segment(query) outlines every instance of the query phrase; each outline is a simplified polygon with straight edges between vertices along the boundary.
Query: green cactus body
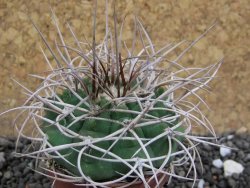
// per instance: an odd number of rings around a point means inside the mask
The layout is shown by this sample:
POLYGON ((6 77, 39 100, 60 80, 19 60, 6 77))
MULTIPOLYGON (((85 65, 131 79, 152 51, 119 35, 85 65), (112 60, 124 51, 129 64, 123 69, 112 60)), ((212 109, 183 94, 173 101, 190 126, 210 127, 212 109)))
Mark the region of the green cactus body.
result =
MULTIPOLYGON (((81 159, 81 171, 87 176, 96 181, 100 181, 109 180, 128 172, 131 169, 121 162, 114 162, 99 160, 82 154, 81 159)), ((69 129, 83 136, 87 136, 91 138, 102 138, 124 127, 122 125, 114 122, 96 119, 89 116, 91 118, 84 118, 71 126, 69 129)), ((100 107, 101 111, 95 117, 108 119, 120 122, 131 121, 137 116, 137 114, 125 112, 116 111, 116 109, 125 110, 141 111, 140 105, 136 102, 125 102, 120 105, 111 104, 105 97, 101 97, 94 103, 100 107)), ((123 159, 137 158, 135 157, 147 159, 145 154, 137 140, 127 140, 122 138, 116 142, 109 151, 123 159)), ((41 128, 48 137, 48 141, 52 146, 56 146, 78 142, 81 140, 76 138, 71 138, 61 133, 59 129, 54 124, 44 123, 41 128)), ((56 162, 63 167, 66 168, 74 174, 79 175, 80 173, 77 167, 77 160, 79 152, 82 148, 80 146, 75 148, 69 148, 58 151, 59 153, 65 157, 66 161, 61 158, 55 158, 56 162)), ((141 138, 152 139, 165 131, 167 127, 172 127, 173 125, 169 123, 162 122, 148 126, 136 127, 131 129, 141 138)), ((167 154, 169 150, 169 143, 167 137, 162 137, 146 147, 147 152, 151 158, 155 157, 159 157, 167 154)), ((176 114, 167 109, 163 102, 158 102, 153 106, 156 108, 163 108, 166 110, 156 110, 152 109, 147 113, 158 118, 165 116, 172 116, 176 114)), ((59 97, 66 104, 76 105, 81 101, 67 89, 59 97)), ((115 142, 112 140, 106 140, 93 144, 97 147, 107 150, 115 142)), ((95 157, 102 157, 104 153, 88 147, 84 152, 95 157)), ((66 127, 74 121, 70 114, 60 120, 59 124, 66 127)), ((45 113, 45 117, 55 122, 58 114, 48 110, 45 113)), ((85 115, 83 111, 76 110, 72 112, 76 117, 78 116, 85 115)), ((155 97, 160 96, 164 91, 163 87, 155 91, 155 97)), ((153 164, 156 168, 161 166, 163 160, 153 161, 153 164)), ((87 95, 81 90, 77 90, 79 95, 84 98, 87 95)), ((131 132, 127 131, 124 136, 134 138, 131 132)), ((113 159, 110 155, 106 154, 104 158, 113 159)), ((84 104, 79 107, 87 109, 89 108, 84 104)), ((129 163, 133 166, 133 162, 129 163)), ((175 148, 174 143, 172 148, 175 148)))

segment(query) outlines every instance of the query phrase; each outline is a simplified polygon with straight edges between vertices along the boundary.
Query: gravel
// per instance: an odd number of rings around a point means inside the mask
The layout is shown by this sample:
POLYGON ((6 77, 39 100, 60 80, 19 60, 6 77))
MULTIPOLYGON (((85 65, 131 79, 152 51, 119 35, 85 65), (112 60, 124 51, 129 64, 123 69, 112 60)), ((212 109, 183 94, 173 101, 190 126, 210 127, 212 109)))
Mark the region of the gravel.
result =
MULTIPOLYGON (((51 182, 48 178, 44 177, 39 174, 35 173, 31 168, 34 166, 35 160, 33 159, 27 158, 21 157, 23 158, 15 157, 13 153, 15 149, 15 139, 13 138, 6 138, 0 137, 0 188, 27 188, 27 186, 29 186, 29 188, 35 187, 33 188, 50 188, 51 186, 51 182)), ((30 144, 29 141, 25 140, 21 140, 21 141, 17 146, 17 150, 21 152, 27 150, 28 145, 30 144)))
MULTIPOLYGON (((248 187, 250 180, 250 135, 245 133, 243 134, 237 134, 232 133, 220 135, 219 143, 230 147, 237 148, 238 149, 232 149, 230 155, 221 156, 219 147, 215 147, 205 144, 200 144, 198 148, 203 163, 204 171, 202 175, 202 169, 197 159, 194 163, 197 163, 197 169, 199 180, 196 182, 195 187, 202 188, 244 188, 248 187), (223 167, 219 168, 213 165, 214 160, 221 160, 223 163, 228 160, 232 160, 240 164, 244 167, 244 171, 239 174, 232 174, 231 176, 225 177, 223 167)), ((14 156, 13 152, 15 148, 15 138, 6 138, 0 137, 0 188, 26 188, 27 184, 31 188, 47 188, 51 187, 51 181, 47 178, 33 171, 32 168, 36 160, 28 158, 19 158, 14 156)), ((165 187, 170 188, 191 188, 194 182, 173 178, 172 178, 171 182, 165 187)), ((17 145, 17 150, 21 152, 27 150, 29 143, 27 140, 21 140, 21 143, 17 145)), ((189 170, 187 166, 182 166, 176 169, 176 174, 184 176, 189 170)))
MULTIPOLYGON (((250 135, 245 133, 241 134, 230 133, 221 135, 218 143, 229 147, 236 148, 229 151, 229 150, 226 151, 226 155, 221 155, 221 147, 215 147, 205 144, 199 144, 198 148, 204 167, 204 171, 202 175, 202 171, 200 166, 199 168, 198 160, 196 161, 197 165, 198 176, 201 180, 203 186, 198 185, 200 181, 196 181, 195 187, 204 188, 244 188, 249 187, 250 179, 250 135), (239 174, 233 174, 227 177, 224 176, 224 168, 219 168, 214 166, 213 164, 215 160, 219 161, 220 159, 224 163, 225 161, 232 160, 236 162, 241 164, 244 168, 243 172, 239 174)), ((165 187, 172 188, 189 188, 190 186, 186 181, 174 178, 173 178, 170 184, 165 187)), ((177 169, 177 172, 181 170, 182 171, 184 170, 186 175, 189 169, 186 165, 186 168, 184 167, 177 169)), ((224 146, 222 150, 225 150, 224 146)), ((221 165, 218 166, 221 167, 221 165)))

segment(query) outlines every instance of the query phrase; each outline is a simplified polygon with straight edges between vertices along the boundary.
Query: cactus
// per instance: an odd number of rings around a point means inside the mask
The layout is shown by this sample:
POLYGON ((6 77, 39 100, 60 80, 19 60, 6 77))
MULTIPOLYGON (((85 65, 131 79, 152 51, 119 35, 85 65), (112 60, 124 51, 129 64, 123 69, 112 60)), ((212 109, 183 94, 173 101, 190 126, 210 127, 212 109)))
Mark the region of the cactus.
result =
MULTIPOLYGON (((65 127, 71 125, 68 129, 80 135, 93 138, 103 138, 127 126, 137 116, 136 113, 141 111, 140 104, 136 101, 129 101, 123 100, 121 104, 113 104, 105 97, 103 96, 95 100, 93 105, 98 108, 98 112, 93 116, 98 118, 96 119, 81 119, 73 124, 74 119, 69 115, 59 118, 59 124, 65 127)), ((128 130, 122 139, 117 140, 103 141, 99 142, 93 145, 104 150, 108 150, 123 159, 140 158, 147 159, 147 157, 154 158, 160 157, 168 154, 170 144, 167 137, 162 137, 151 143, 145 147, 148 157, 141 148, 140 144, 134 137, 132 133, 128 130)), ((81 159, 81 169, 84 174, 94 180, 109 180, 118 177, 122 174, 128 173, 129 169, 126 165, 121 162, 115 162, 104 161, 95 159, 104 155, 105 154, 95 149, 91 149, 85 152, 87 154, 96 158, 84 156, 81 159)), ((150 140, 161 134, 164 134, 165 130, 172 127, 178 123, 178 119, 173 111, 164 104, 164 101, 157 101, 154 106, 149 109, 148 113, 149 119, 157 118, 155 119, 168 118, 172 120, 168 122, 165 121, 148 126, 137 127, 131 128, 140 139, 150 140), (153 107, 163 108, 158 110, 153 107)), ((53 146, 57 146, 77 142, 80 140, 63 135, 59 129, 55 126, 45 122, 42 128, 43 132, 48 135, 48 142, 53 146)), ((76 175, 80 175, 77 168, 77 159, 79 152, 72 149, 71 147, 58 152, 62 155, 66 155, 65 160, 61 159, 55 159, 56 162, 76 175)), ((78 90, 77 94, 83 98, 79 100, 73 93, 66 89, 59 97, 65 104, 75 106, 88 95, 82 90, 78 90)), ((46 111, 46 119, 56 122, 60 114, 47 110, 46 111)), ((152 93, 153 98, 159 97, 164 91, 164 90, 161 86, 152 93)), ((159 168, 165 160, 161 159, 152 162, 155 168, 159 168)), ((84 115, 85 113, 78 110, 72 110, 72 114, 76 117, 84 115)), ((140 101, 141 105, 146 104, 148 101, 147 96, 143 96, 140 101)), ((86 105, 79 106, 85 109, 88 109, 86 105)), ((107 155, 107 159, 112 157, 107 155)), ((59 106, 57 107, 61 108, 64 106, 59 106)))
MULTIPOLYGON (((97 45, 94 36, 92 44, 81 43, 77 38, 72 28, 68 25, 77 47, 73 47, 66 44, 63 38, 53 11, 52 15, 60 40, 60 44, 56 43, 57 56, 37 26, 33 23, 56 63, 55 68, 44 53, 45 59, 51 69, 50 73, 45 76, 35 76, 43 80, 37 90, 32 92, 20 84, 28 93, 29 97, 22 107, 13 109, 21 109, 20 115, 17 116, 16 125, 18 132, 18 138, 23 137, 30 139, 35 144, 40 143, 40 150, 25 153, 19 155, 36 157, 38 161, 47 161, 46 171, 54 173, 57 179, 84 185, 104 187, 114 183, 126 182, 130 178, 140 179, 145 187, 149 187, 146 177, 151 176, 159 186, 158 173, 195 181, 197 177, 194 161, 198 153, 196 147, 197 143, 211 143, 204 138, 192 135, 192 128, 196 126, 203 127, 215 137, 213 128, 199 107, 201 103, 206 104, 196 92, 201 89, 207 90, 207 84, 213 79, 221 64, 222 60, 217 63, 204 68, 184 68, 179 62, 192 46, 202 38, 213 26, 207 29, 204 34, 192 42, 183 41, 179 43, 167 45, 157 50, 139 19, 135 18, 136 29, 133 44, 139 45, 137 48, 133 45, 131 51, 118 34, 116 14, 114 12, 114 31, 112 32, 107 21, 105 38, 102 43, 97 45), (191 169, 195 170, 192 178, 189 173, 184 177, 179 176, 174 173, 175 166, 183 165, 188 161, 191 169), (29 121, 35 126, 33 136, 27 136, 24 132, 24 128, 29 125, 29 121), (175 56, 171 53, 178 49, 182 49, 186 46, 185 50, 175 56), (191 95, 198 99, 197 104, 188 100, 191 95), (17 120, 26 113, 26 118, 23 122, 17 120)), ((95 37, 96 15, 93 22, 94 28, 92 33, 95 37)))

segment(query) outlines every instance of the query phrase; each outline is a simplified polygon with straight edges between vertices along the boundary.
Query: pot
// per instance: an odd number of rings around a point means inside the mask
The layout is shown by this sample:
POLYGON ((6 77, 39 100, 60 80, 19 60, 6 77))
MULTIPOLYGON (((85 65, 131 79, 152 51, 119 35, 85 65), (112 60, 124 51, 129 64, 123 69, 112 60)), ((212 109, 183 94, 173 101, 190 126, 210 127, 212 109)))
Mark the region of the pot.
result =
MULTIPOLYGON (((151 179, 148 183, 150 187, 151 188, 159 188, 163 188, 166 183, 168 182, 169 176, 165 174, 157 174, 158 180, 159 180, 160 186, 158 187, 157 186, 155 179, 151 179)), ((82 186, 76 185, 72 183, 62 181, 58 180, 55 180, 53 186, 53 188, 92 188, 92 186, 82 186)), ((127 187, 132 188, 144 188, 144 185, 142 181, 139 180, 133 183, 129 182, 130 183, 118 183, 107 185, 108 186, 111 188, 121 187, 122 186, 126 186, 126 184, 132 184, 127 186, 127 187)), ((151 178, 149 177, 145 179, 148 180, 151 178)))

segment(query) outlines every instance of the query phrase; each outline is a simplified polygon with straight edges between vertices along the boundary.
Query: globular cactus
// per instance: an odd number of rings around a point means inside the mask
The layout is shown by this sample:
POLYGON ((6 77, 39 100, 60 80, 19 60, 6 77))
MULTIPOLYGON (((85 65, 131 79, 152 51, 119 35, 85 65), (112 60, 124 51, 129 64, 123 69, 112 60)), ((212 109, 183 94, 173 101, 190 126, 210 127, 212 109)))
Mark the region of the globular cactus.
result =
MULTIPOLYGON (((149 97, 149 93, 143 96, 137 95, 141 98, 138 102, 137 99, 126 98, 119 100, 114 104, 107 99, 104 95, 93 101, 93 105, 97 108, 95 114, 82 118, 74 122, 77 117, 86 116, 86 111, 81 111, 76 109, 71 112, 76 118, 74 118, 69 114, 59 117, 61 114, 47 110, 45 117, 53 122, 59 122, 59 124, 80 135, 91 138, 100 139, 100 141, 93 145, 102 149, 111 152, 119 157, 123 159, 134 159, 138 158, 145 159, 151 159, 168 155, 170 143, 165 135, 167 129, 172 127, 178 123, 178 118, 175 113, 171 108, 167 107, 164 101, 158 101, 151 107, 145 115, 149 121, 167 118, 168 121, 157 122, 146 126, 129 125, 145 107, 145 105, 150 104, 149 97), (126 131, 119 139, 107 140, 103 138, 123 129, 126 131), (163 135, 151 143, 148 143, 144 150, 140 144, 144 144, 162 134, 163 135), (136 134, 141 143, 132 135, 136 134)), ((99 160, 105 153, 92 148, 83 151, 90 156, 82 156, 80 164, 81 169, 84 174, 94 180, 109 180, 120 176, 128 172, 130 168, 121 162, 114 162, 99 160)), ((81 139, 65 136, 55 125, 51 125, 50 121, 47 121, 42 127, 43 132, 48 136, 48 142, 53 146, 58 146, 81 141, 81 139)), ((80 153, 72 148, 68 148, 58 152, 62 155, 66 155, 65 160, 59 158, 54 160, 60 165, 76 175, 80 175, 77 166, 77 159, 80 153)), ((57 106, 62 109, 67 105, 76 106, 89 95, 82 90, 75 92, 82 98, 78 98, 69 90, 65 89, 59 97, 65 104, 65 106, 57 106)), ((161 86, 151 93, 152 100, 158 97, 165 91, 161 86)), ((151 162, 155 168, 159 168, 163 163, 165 159, 158 159, 151 162)), ((83 104, 78 106, 88 111, 91 108, 83 104)), ((113 159, 107 153, 105 158, 113 159)), ((136 123, 142 123, 142 121, 136 123)))
MULTIPOLYGON (((195 157, 199 156, 196 147, 198 143, 211 143, 204 138, 192 135, 193 126, 203 127, 215 136, 213 128, 199 107, 201 103, 205 103, 197 93, 200 89, 207 90, 207 85, 214 77, 221 64, 221 60, 217 63, 204 68, 185 68, 178 62, 192 46, 202 38, 212 27, 205 31, 203 35, 192 42, 183 41, 179 43, 166 45, 157 51, 139 18, 135 17, 135 34, 131 49, 122 40, 122 34, 118 35, 116 14, 114 14, 114 32, 109 26, 110 22, 106 22, 106 33, 103 42, 97 45, 94 36, 92 44, 80 42, 69 25, 69 29, 75 41, 76 47, 66 45, 52 10, 52 15, 61 42, 56 44, 57 55, 52 49, 39 29, 34 25, 55 61, 56 67, 51 63, 44 52, 45 59, 51 69, 50 73, 45 76, 35 76, 43 80, 40 86, 33 92, 23 87, 30 96, 22 107, 17 108, 22 110, 16 121, 16 128, 19 134, 18 138, 23 137, 32 140, 34 144, 39 143, 40 149, 20 155, 36 157, 38 161, 49 162, 44 170, 54 174, 55 179, 72 182, 85 185, 106 187, 115 183, 126 182, 130 178, 140 179, 146 188, 148 186, 147 177, 151 177, 159 186, 158 173, 190 180, 197 178, 196 168, 194 164, 195 157), (189 173, 184 177, 175 174, 174 167, 182 165, 188 161, 191 169, 195 170, 191 178, 189 173), (35 126, 33 134, 28 136, 23 131, 30 122, 35 126), (27 116, 23 122, 17 120, 26 112, 27 116), (194 96, 197 100, 188 100, 189 96, 194 96), (183 46, 187 47, 177 55, 178 49, 183 49, 183 46)), ((95 15, 94 20, 94 29, 96 26, 95 15)), ((92 35, 95 36, 95 28, 92 35)))

